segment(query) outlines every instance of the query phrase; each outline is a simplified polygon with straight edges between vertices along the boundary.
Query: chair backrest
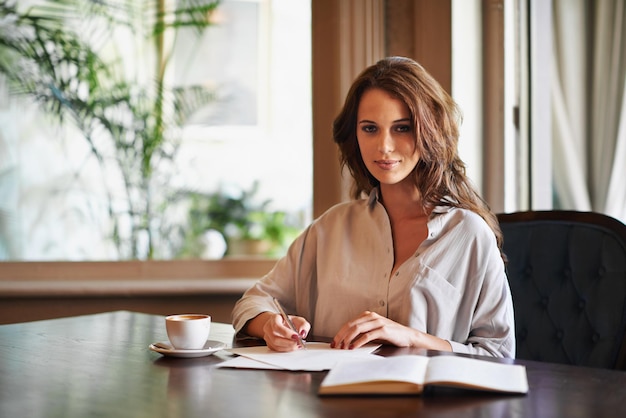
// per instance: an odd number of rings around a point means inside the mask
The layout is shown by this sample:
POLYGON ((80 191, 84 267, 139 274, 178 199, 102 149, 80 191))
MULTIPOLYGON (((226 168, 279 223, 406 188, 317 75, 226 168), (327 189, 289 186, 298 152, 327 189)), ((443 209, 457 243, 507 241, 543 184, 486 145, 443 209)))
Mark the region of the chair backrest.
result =
POLYGON ((521 212, 497 215, 504 237, 503 250, 508 259, 507 272, 513 298, 516 326, 517 358, 576 365, 626 370, 626 225, 610 216, 592 212, 556 211, 521 212))

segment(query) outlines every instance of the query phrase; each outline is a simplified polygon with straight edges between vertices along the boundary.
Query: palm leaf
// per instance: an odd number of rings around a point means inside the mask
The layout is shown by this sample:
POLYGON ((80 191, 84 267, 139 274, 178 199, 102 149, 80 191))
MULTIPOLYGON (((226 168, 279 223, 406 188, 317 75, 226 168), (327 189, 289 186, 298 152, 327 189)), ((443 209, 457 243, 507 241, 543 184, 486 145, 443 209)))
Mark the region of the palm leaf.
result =
POLYGON ((176 3, 175 9, 171 10, 164 8, 157 9, 155 14, 152 17, 155 23, 153 26, 154 29, 152 35, 157 36, 161 35, 166 30, 171 28, 176 29, 185 27, 189 27, 195 29, 200 33, 202 29, 212 25, 211 18, 212 13, 216 10, 220 3, 220 0, 181 0, 176 3))
POLYGON ((173 89, 174 99, 175 119, 175 123, 179 125, 184 125, 191 116, 199 109, 215 101, 217 97, 216 91, 201 85, 193 85, 191 86, 181 87, 173 89))

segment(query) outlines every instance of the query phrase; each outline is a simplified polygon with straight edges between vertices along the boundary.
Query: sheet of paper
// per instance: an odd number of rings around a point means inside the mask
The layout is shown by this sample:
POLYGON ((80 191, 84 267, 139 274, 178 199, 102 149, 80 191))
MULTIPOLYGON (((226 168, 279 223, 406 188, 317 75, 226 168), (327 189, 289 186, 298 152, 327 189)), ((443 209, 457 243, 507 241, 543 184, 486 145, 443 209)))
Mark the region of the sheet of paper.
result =
POLYGON ((258 361, 242 356, 237 356, 228 359, 214 366, 216 368, 232 368, 251 369, 274 370, 284 370, 280 367, 258 361))
POLYGON ((315 342, 307 342, 306 349, 289 352, 285 353, 273 351, 265 346, 234 348, 225 351, 241 356, 254 362, 247 362, 243 360, 234 361, 232 359, 220 364, 219 367, 238 367, 267 369, 272 368, 295 371, 318 371, 329 370, 338 362, 346 360, 362 358, 371 356, 373 351, 380 347, 380 344, 369 344, 363 347, 351 350, 347 350, 331 349, 329 343, 315 342))

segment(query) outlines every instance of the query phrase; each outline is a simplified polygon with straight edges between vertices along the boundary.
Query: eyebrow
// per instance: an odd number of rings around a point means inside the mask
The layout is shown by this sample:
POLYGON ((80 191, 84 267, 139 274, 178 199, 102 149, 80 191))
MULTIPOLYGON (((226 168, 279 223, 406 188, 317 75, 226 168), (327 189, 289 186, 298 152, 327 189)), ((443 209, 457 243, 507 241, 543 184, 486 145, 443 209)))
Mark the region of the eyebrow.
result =
MULTIPOLYGON (((404 119, 399 119, 392 122, 393 123, 395 124, 396 123, 406 122, 411 123, 411 122, 410 118, 402 118, 404 119)), ((358 120, 358 124, 367 123, 376 124, 376 122, 370 120, 364 119, 359 121, 358 120)))

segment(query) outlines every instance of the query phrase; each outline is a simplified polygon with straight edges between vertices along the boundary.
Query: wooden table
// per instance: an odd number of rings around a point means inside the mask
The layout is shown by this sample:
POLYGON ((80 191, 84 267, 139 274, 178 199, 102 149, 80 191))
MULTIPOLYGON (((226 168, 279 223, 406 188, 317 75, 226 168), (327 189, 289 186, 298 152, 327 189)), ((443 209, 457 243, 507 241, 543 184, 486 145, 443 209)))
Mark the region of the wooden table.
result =
MULTIPOLYGON (((124 311, 0 326, 0 417, 251 417, 400 417, 407 416, 450 417, 597 417, 618 415, 626 410, 626 372, 568 366, 519 360, 514 362, 526 365, 531 392, 524 396, 497 395, 447 389, 438 389, 422 396, 320 398, 316 392, 326 372, 297 372, 254 370, 217 369, 212 367, 225 358, 223 352, 202 358, 184 359, 164 357, 147 349, 150 342, 167 341, 163 317, 124 311)), ((232 345, 234 332, 229 324, 214 323, 210 338, 232 345)), ((383 347, 382 354, 391 355, 416 351, 383 347)))

